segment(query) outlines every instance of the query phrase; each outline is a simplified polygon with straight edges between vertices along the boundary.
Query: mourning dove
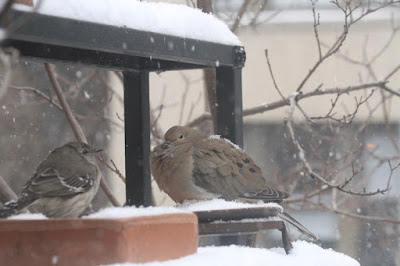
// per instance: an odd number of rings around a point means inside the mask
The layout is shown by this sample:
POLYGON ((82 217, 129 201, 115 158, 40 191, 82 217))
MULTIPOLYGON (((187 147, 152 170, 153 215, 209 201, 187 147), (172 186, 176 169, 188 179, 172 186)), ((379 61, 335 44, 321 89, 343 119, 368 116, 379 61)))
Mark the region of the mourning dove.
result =
MULTIPOLYGON (((289 194, 270 187, 260 168, 255 163, 243 150, 228 140, 217 136, 208 136, 195 129, 187 127, 175 126, 167 131, 164 137, 165 142, 154 148, 150 156, 151 170, 153 176, 161 190, 167 193, 175 202, 180 203, 186 200, 207 200, 215 198, 221 198, 227 200, 236 200, 274 202, 280 202, 284 199, 289 197, 289 194)), ((289 215, 283 216, 285 220, 299 228, 303 233, 310 234, 312 238, 316 237, 293 218, 289 215)))
POLYGON ((197 130, 187 127, 174 126, 165 133, 165 141, 162 145, 156 146, 150 156, 151 167, 151 171, 155 179, 161 190, 165 191, 174 201, 181 203, 185 200, 202 200, 216 198, 222 198, 228 200, 234 200, 239 198, 246 199, 262 200, 268 202, 279 202, 283 199, 289 197, 289 194, 272 188, 267 185, 267 180, 264 178, 261 170, 247 154, 237 146, 225 139, 214 136, 208 137, 197 130))
POLYGON ((48 217, 77 217, 87 208, 98 191, 100 182, 99 170, 96 164, 94 154, 102 150, 100 149, 95 149, 84 143, 76 142, 70 142, 50 152, 44 160, 39 164, 31 178, 27 182, 22 190, 21 197, 16 201, 11 201, 5 204, 0 210, 0 218, 5 218, 27 208, 32 212, 42 213, 48 217))

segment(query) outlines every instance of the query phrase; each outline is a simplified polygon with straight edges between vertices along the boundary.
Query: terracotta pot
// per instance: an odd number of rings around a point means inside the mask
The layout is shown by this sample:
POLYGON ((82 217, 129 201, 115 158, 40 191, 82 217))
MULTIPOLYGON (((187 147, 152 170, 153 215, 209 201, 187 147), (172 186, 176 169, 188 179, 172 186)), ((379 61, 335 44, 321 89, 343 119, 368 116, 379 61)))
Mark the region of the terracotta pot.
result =
POLYGON ((169 260, 192 254, 197 251, 198 235, 197 217, 193 214, 165 214, 167 215, 150 216, 116 219, 59 219, 37 220, 0 220, 0 265, 91 265, 108 264, 122 262, 144 262, 169 260))

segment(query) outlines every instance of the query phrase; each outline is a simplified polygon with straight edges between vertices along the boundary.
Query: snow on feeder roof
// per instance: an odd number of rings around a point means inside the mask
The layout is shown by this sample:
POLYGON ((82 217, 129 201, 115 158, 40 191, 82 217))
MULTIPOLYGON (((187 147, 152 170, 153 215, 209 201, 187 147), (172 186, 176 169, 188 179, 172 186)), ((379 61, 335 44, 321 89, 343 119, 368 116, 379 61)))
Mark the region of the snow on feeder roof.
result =
MULTIPOLYGON (((224 23, 212 15, 204 13, 198 9, 194 9, 184 5, 171 4, 167 3, 156 3, 142 2, 134 0, 87 0, 83 1, 69 0, 44 0, 41 4, 36 12, 41 14, 73 19, 121 27, 125 27, 138 30, 187 38, 229 45, 241 45, 239 39, 229 29, 224 23)), ((14 8, 21 11, 31 11, 32 7, 24 6, 26 5, 15 4, 14 8)), ((35 6, 39 0, 35 0, 35 6)))

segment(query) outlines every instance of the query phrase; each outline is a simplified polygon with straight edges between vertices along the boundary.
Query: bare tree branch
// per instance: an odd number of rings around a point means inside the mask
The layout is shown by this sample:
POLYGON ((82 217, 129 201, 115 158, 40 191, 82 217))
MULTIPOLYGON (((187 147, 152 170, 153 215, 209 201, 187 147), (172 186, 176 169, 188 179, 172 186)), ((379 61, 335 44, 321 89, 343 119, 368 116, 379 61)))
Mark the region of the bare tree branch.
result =
POLYGON ((0 176, 0 201, 4 204, 9 201, 18 199, 18 197, 16 194, 9 186, 3 178, 4 177, 0 176))
POLYGON ((186 126, 190 127, 194 127, 207 120, 208 120, 212 119, 212 115, 209 113, 204 113, 204 114, 197 118, 186 124, 186 126))
POLYGON ((238 30, 241 20, 249 5, 251 1, 249 0, 244 0, 242 4, 237 13, 235 20, 233 24, 230 28, 232 32, 236 32, 238 30))
POLYGON ((320 203, 318 204, 313 203, 315 202, 308 201, 309 204, 314 205, 318 207, 322 207, 325 211, 326 210, 339 214, 354 218, 361 220, 373 222, 382 222, 392 224, 400 224, 400 220, 393 219, 389 217, 372 216, 364 215, 357 214, 342 210, 336 207, 330 207, 325 204, 320 203))
MULTIPOLYGON (((343 88, 332 88, 324 89, 320 88, 310 92, 304 93, 300 93, 296 98, 297 101, 311 97, 315 96, 333 94, 342 94, 365 89, 381 87, 387 83, 383 81, 379 82, 367 83, 363 84, 354 86, 350 86, 343 88)), ((244 116, 252 115, 276 109, 281 107, 286 106, 290 99, 290 97, 286 97, 285 99, 254 107, 246 109, 242 112, 244 116)))
POLYGON ((323 177, 314 171, 308 161, 307 161, 304 149, 302 148, 295 135, 292 125, 292 118, 296 105, 296 98, 298 95, 298 93, 293 93, 289 100, 290 103, 288 111, 284 121, 289 133, 289 135, 298 153, 298 156, 304 167, 307 173, 313 178, 315 178, 321 182, 325 185, 338 190, 345 193, 353 195, 362 196, 370 196, 379 194, 383 194, 389 190, 389 186, 384 189, 378 189, 372 192, 357 192, 350 190, 344 189, 355 176, 354 174, 342 184, 336 184, 328 181, 323 177))
MULTIPOLYGON (((360 85, 350 86, 343 88, 331 88, 325 89, 319 88, 311 92, 303 93, 298 94, 296 98, 297 102, 304 99, 316 96, 334 94, 342 94, 349 93, 355 91, 385 86, 386 82, 383 81, 381 82, 366 83, 360 85)), ((257 114, 277 109, 282 107, 287 106, 290 99, 290 96, 283 99, 273 102, 263 104, 259 106, 249 108, 243 110, 243 116, 248 116, 257 114)), ((213 117, 208 113, 206 113, 188 123, 187 122, 187 126, 193 127, 204 121, 211 119, 213 117)))
POLYGON ((49 77, 50 81, 59 100, 63 110, 69 123, 70 124, 76 139, 82 142, 88 143, 82 129, 72 113, 64 95, 56 77, 56 73, 54 71, 54 67, 48 63, 45 63, 44 65, 49 77))
POLYGON ((5 95, 12 79, 14 70, 14 67, 18 60, 19 56, 19 51, 13 48, 3 48, 1 49, 0 50, 0 62, 4 69, 4 72, 2 76, 2 84, 0 88, 0 98, 5 95))
POLYGON ((44 99, 61 111, 63 111, 63 108, 56 102, 50 97, 39 90, 31 87, 21 87, 10 85, 9 88, 20 91, 30 91, 36 94, 40 97, 44 99))
POLYGON ((301 82, 296 90, 298 92, 302 90, 305 84, 315 72, 318 67, 325 61, 339 50, 343 44, 347 37, 350 27, 360 20, 366 16, 394 3, 398 3, 398 1, 389 1, 380 5, 376 8, 369 8, 365 11, 361 13, 358 18, 354 19, 353 16, 354 11, 360 7, 360 5, 356 5, 355 7, 351 7, 351 1, 344 1, 344 7, 341 6, 342 2, 337 0, 330 1, 343 11, 344 17, 344 23, 342 32, 336 40, 328 49, 326 53, 322 55, 321 50, 319 37, 317 27, 319 24, 319 19, 316 15, 315 10, 315 5, 312 0, 312 4, 314 21, 314 28, 315 36, 317 41, 319 53, 320 53, 319 58, 312 68, 311 68, 307 74, 301 82))

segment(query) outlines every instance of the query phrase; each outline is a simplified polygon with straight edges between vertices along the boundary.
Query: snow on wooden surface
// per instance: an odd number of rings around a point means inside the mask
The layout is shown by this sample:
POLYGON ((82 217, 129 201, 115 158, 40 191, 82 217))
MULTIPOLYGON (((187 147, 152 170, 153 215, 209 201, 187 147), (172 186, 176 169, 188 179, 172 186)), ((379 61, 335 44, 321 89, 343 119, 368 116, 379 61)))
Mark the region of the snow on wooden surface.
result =
POLYGON ((13 220, 32 220, 49 219, 46 216, 40 213, 21 213, 9 217, 6 219, 13 220))
MULTIPOLYGON (((222 199, 212 199, 214 200, 196 201, 186 201, 182 204, 178 205, 175 207, 155 206, 145 207, 108 207, 83 217, 84 218, 102 218, 100 219, 109 218, 109 219, 116 218, 125 218, 143 216, 149 216, 178 213, 191 213, 197 211, 240 209, 245 208, 245 209, 258 207, 259 208, 278 208, 282 213, 283 209, 279 204, 273 203, 247 203, 231 201, 226 201, 222 199)), ((28 220, 37 219, 47 219, 47 217, 39 213, 22 213, 10 217, 7 219, 24 219, 28 220)))
MULTIPOLYGON (((74 19, 91 22, 129 28, 157 33, 218 43, 230 45, 241 45, 239 39, 229 29, 226 24, 212 15, 204 13, 199 10, 183 5, 165 3, 143 2, 135 0, 86 0, 82 1, 74 0, 44 0, 37 11, 42 14, 74 19)), ((33 10, 32 8, 24 5, 16 4, 14 6, 17 10, 27 11, 33 10)), ((39 0, 34 0, 36 5, 39 0)))
POLYGON ((161 206, 149 207, 110 207, 100 210, 97 212, 84 217, 85 218, 122 218, 142 216, 161 215, 165 214, 178 213, 189 213, 197 211, 222 210, 249 208, 259 207, 260 208, 278 208, 281 212, 283 211, 282 207, 278 204, 274 203, 247 203, 231 201, 226 201, 222 199, 212 199, 214 200, 196 201, 186 201, 182 204, 175 207, 165 207, 161 206))
MULTIPOLYGON (((232 201, 228 201, 221 199, 212 199, 214 200, 194 201, 196 200, 186 201, 182 204, 178 205, 175 207, 153 206, 149 207, 108 207, 83 217, 84 218, 98 218, 102 219, 106 218, 110 219, 117 218, 125 218, 143 216, 161 215, 165 214, 180 213, 190 213, 198 211, 230 210, 234 209, 263 208, 278 208, 282 213, 283 209, 278 203, 265 203, 261 202, 257 203, 248 203, 232 201)), ((22 220, 48 219, 47 217, 40 213, 22 213, 10 217, 7 219, 22 220)))
POLYGON ((149 216, 169 214, 178 213, 191 213, 185 210, 173 207, 116 207, 110 207, 108 208, 102 209, 97 212, 84 217, 85 218, 125 218, 143 216, 149 216))
POLYGON ((212 199, 214 200, 198 201, 186 201, 177 208, 189 210, 193 212, 197 211, 220 210, 235 209, 260 207, 261 208, 279 208, 281 212, 283 211, 282 207, 276 203, 266 203, 262 202, 256 203, 248 203, 232 201, 228 201, 221 199, 212 199))

